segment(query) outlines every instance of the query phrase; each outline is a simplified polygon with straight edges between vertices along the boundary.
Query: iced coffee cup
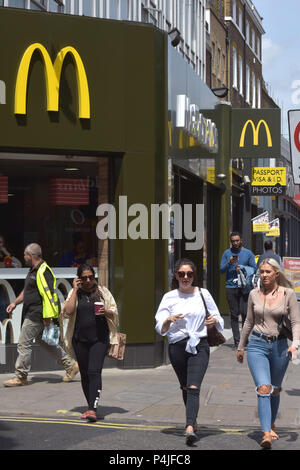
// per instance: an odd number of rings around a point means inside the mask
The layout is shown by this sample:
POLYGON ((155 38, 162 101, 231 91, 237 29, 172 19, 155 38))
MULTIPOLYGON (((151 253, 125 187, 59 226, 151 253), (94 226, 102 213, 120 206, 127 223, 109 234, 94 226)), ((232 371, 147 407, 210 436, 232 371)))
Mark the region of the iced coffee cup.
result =
POLYGON ((101 310, 104 306, 104 303, 102 302, 94 302, 94 309, 95 315, 103 315, 103 312, 102 314, 101 310))

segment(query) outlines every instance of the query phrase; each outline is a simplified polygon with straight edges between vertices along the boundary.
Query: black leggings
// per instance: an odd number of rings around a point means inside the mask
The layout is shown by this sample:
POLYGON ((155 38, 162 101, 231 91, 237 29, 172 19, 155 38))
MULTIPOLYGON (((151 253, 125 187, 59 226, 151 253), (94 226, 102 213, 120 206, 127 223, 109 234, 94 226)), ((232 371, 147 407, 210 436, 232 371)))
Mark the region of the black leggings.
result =
POLYGON ((72 342, 78 363, 81 376, 81 382, 83 391, 88 404, 89 410, 93 410, 96 411, 102 388, 102 371, 104 360, 110 343, 105 343, 98 341, 93 343, 83 342, 78 342, 74 338, 72 342))
POLYGON ((169 345, 169 355, 171 363, 177 376, 182 390, 182 394, 186 409, 186 426, 194 426, 195 425, 199 409, 200 389, 203 379, 209 363, 210 349, 206 338, 202 338, 197 347, 197 354, 191 354, 185 351, 188 338, 169 345), (197 388, 190 388, 193 386, 197 388))

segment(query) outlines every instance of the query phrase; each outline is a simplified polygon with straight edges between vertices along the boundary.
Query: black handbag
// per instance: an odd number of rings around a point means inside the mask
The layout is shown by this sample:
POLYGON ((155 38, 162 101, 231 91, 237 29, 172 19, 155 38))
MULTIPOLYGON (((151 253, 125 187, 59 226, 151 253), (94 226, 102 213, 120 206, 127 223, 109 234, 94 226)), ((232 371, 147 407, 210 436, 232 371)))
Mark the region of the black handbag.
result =
POLYGON ((293 341, 293 337, 291 324, 290 320, 287 315, 282 315, 281 318, 280 322, 278 326, 278 331, 280 335, 292 341, 293 341))
MULTIPOLYGON (((218 331, 215 325, 211 325, 213 326, 207 326, 207 331, 208 345, 212 347, 221 345, 225 343, 226 341, 225 337, 218 331)), ((199 289, 202 300, 205 308, 206 314, 206 319, 210 315, 203 295, 201 289, 199 289)))
MULTIPOLYGON (((293 341, 293 337, 292 330, 291 322, 288 316, 288 314, 284 315, 282 315, 280 321, 278 325, 278 329, 279 335, 283 336, 288 339, 292 341, 293 341)), ((286 309, 286 290, 284 290, 285 303, 284 312, 286 309)))

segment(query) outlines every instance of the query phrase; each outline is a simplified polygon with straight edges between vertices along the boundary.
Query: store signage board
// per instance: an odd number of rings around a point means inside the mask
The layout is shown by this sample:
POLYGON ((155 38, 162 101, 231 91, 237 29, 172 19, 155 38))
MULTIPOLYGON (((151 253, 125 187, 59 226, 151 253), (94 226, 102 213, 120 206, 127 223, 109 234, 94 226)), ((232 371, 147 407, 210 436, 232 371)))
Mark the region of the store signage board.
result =
POLYGON ((251 220, 252 222, 253 233, 260 233, 269 232, 270 227, 269 226, 269 215, 268 211, 266 211, 261 214, 257 216, 251 220))
POLYGON ((281 131, 281 118, 280 109, 240 109, 232 108, 232 118, 231 127, 232 131, 231 142, 231 153, 234 158, 272 158, 280 156, 281 152, 281 145, 280 141, 281 131))
POLYGON ((300 110, 289 110, 288 113, 289 132, 290 148, 291 155, 292 161, 292 167, 294 183, 296 184, 300 184, 300 110))
POLYGON ((273 196, 284 195, 286 192, 286 167, 253 167, 251 170, 251 195, 260 196, 273 196))
POLYGON ((176 128, 186 132, 186 133, 210 152, 213 153, 218 153, 218 131, 215 123, 211 119, 207 119, 200 110, 198 105, 191 103, 189 97, 184 94, 177 95, 176 116, 176 128))
POLYGON ((294 290, 298 299, 300 298, 300 258, 298 257, 283 257, 283 259, 284 271, 286 276, 290 281, 293 285, 294 290))
POLYGON ((251 186, 251 195, 254 196, 281 196, 286 194, 286 187, 284 186, 279 185, 271 186, 265 185, 267 186, 251 186))
POLYGON ((269 232, 265 233, 265 236, 272 237, 280 237, 280 219, 278 218, 275 219, 269 222, 269 232))
POLYGON ((251 186, 273 186, 277 185, 286 186, 286 167, 252 167, 251 172, 251 186))

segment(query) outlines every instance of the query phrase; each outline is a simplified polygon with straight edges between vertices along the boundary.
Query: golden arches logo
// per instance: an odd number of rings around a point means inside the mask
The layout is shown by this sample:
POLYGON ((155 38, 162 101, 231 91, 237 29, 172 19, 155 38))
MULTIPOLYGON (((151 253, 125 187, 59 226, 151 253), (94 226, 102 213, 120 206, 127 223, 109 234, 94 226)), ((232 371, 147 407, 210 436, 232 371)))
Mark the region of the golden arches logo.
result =
POLYGON ((59 111, 59 90, 62 67, 67 54, 71 54, 75 65, 78 91, 78 105, 79 109, 78 114, 81 119, 90 119, 90 101, 88 83, 84 66, 80 56, 76 49, 70 46, 64 47, 59 51, 53 64, 47 50, 42 44, 34 43, 27 48, 23 55, 19 66, 16 83, 14 113, 19 114, 26 115, 27 93, 28 74, 30 65, 34 53, 37 49, 43 57, 46 83, 47 105, 47 111, 59 111))
POLYGON ((252 120, 248 120, 245 124, 242 131, 240 139, 240 147, 244 147, 245 145, 245 135, 249 124, 252 128, 253 132, 253 144, 254 146, 258 146, 259 140, 259 134, 261 125, 264 125, 267 137, 267 141, 268 147, 272 147, 273 143, 272 144, 272 139, 269 127, 265 120, 261 119, 258 123, 256 127, 255 126, 252 120))

